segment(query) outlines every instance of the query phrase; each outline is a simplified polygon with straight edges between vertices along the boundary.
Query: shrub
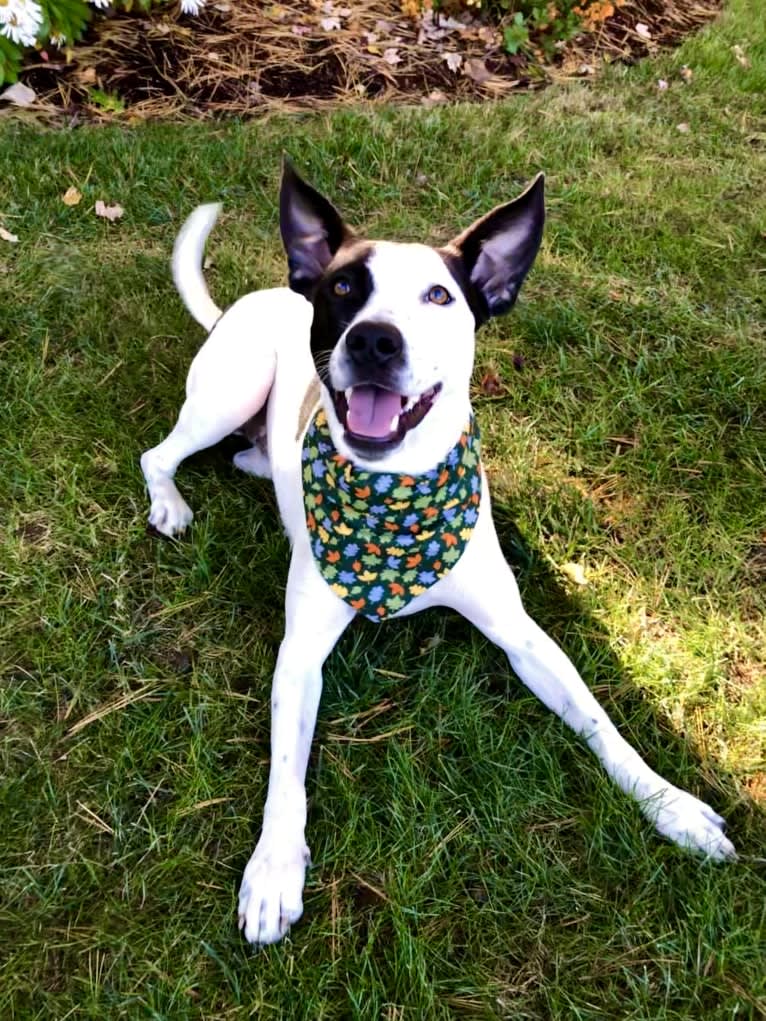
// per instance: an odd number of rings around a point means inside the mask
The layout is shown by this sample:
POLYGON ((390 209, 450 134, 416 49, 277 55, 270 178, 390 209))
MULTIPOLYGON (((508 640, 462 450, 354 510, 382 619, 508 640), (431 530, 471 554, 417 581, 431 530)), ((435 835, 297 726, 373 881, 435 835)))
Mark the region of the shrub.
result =
POLYGON ((579 33, 592 30, 615 13, 615 9, 623 5, 627 0, 518 0, 432 0, 434 7, 446 10, 465 10, 481 13, 487 20, 502 25, 506 50, 512 54, 525 50, 540 50, 549 59, 560 45, 579 33))
MULTIPOLYGON (((0 84, 16 81, 24 51, 31 47, 41 48, 47 44, 57 47, 70 47, 82 37, 93 14, 118 9, 129 11, 133 9, 148 10, 163 0, 114 0, 110 5, 110 0, 0 0, 0 84)), ((204 5, 205 0, 181 0, 181 12, 196 15, 204 5)))

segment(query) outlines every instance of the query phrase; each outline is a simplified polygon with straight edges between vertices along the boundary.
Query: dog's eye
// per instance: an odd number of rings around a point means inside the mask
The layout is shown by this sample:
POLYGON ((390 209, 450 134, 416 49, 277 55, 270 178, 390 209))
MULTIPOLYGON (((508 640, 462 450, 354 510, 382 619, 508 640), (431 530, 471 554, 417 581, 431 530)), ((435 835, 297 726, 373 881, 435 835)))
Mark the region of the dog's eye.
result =
POLYGON ((431 303, 439 305, 448 305, 453 299, 449 292, 442 285, 435 285, 427 292, 427 300, 431 303))
POLYGON ((347 297, 351 290, 351 284, 344 278, 338 278, 333 285, 333 292, 337 297, 347 297))

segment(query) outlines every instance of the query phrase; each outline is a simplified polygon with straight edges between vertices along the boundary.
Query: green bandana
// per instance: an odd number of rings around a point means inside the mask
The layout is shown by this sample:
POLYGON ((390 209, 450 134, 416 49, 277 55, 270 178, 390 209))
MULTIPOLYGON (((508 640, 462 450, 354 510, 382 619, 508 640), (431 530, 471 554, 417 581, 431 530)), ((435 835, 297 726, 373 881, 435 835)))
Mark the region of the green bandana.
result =
POLYGON ((479 429, 473 418, 442 464, 417 477, 359 470, 334 449, 324 412, 320 410, 308 427, 302 450, 304 504, 312 550, 320 572, 335 593, 354 609, 376 623, 399 610, 450 572, 464 551, 478 517, 481 488, 479 429))

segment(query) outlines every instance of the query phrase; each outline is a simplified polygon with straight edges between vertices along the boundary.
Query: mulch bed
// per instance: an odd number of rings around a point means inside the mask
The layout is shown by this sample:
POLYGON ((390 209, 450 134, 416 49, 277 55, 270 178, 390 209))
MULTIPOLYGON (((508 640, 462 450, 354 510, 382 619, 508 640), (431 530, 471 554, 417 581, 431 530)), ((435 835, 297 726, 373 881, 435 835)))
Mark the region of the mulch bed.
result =
POLYGON ((37 108, 79 119, 112 115, 116 110, 132 118, 189 118, 256 115, 277 109, 316 109, 360 100, 433 104, 454 101, 504 97, 515 90, 541 88, 556 78, 593 75, 604 61, 634 62, 659 48, 673 45, 717 14, 722 0, 629 0, 594 32, 579 36, 561 48, 551 63, 505 52, 501 31, 469 16, 412 18, 404 14, 396 0, 329 0, 286 0, 271 5, 250 0, 211 2, 196 19, 158 8, 149 15, 121 14, 94 23, 88 36, 68 55, 52 49, 27 64, 21 79, 39 94, 37 108))

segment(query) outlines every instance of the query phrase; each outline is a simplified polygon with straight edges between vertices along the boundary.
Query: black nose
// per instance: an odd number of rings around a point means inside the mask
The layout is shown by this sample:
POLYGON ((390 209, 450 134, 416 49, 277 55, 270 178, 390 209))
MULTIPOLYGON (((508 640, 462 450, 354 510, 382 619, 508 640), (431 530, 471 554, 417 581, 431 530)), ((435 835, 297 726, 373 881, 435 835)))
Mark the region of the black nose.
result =
POLYGON ((401 354, 404 346, 403 337, 397 328, 388 324, 370 321, 356 324, 349 332, 346 338, 346 346, 350 357, 354 364, 361 367, 382 367, 401 354))

